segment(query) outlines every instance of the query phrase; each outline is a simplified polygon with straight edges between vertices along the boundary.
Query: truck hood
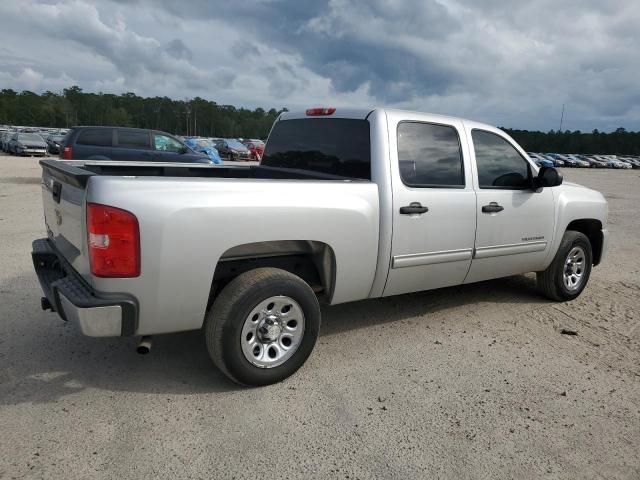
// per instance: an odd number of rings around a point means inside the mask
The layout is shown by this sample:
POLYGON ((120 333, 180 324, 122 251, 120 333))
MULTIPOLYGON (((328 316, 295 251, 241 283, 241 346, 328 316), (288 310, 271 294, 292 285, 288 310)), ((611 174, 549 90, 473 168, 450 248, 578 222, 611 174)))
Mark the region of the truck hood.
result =
POLYGON ((584 196, 585 199, 598 200, 606 203, 606 200, 603 194, 598 191, 576 183, 572 182, 567 182, 563 181, 562 185, 560 187, 561 190, 565 191, 573 196, 580 198, 580 196, 584 196))

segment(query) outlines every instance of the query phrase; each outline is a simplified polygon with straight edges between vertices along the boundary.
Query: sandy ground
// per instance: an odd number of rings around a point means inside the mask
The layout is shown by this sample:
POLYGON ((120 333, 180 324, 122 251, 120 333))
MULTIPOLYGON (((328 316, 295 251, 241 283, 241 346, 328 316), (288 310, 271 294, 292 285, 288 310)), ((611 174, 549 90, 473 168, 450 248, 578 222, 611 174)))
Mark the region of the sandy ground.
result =
POLYGON ((571 303, 550 303, 535 292, 533 275, 519 276, 474 285, 326 308, 322 333, 313 355, 296 376, 280 384, 260 389, 241 389, 231 384, 210 364, 200 332, 155 337, 153 354, 142 357, 134 353, 135 339, 94 339, 81 336, 76 328, 39 309, 40 290, 30 264, 30 240, 44 235, 37 160, 1 156, 0 171, 0 478, 456 478, 640 478, 640 241, 640 176, 638 171, 564 170, 566 178, 603 191, 610 203, 611 248, 603 265, 596 268, 582 297, 571 303), (561 328, 575 329, 578 336, 560 335, 561 328))

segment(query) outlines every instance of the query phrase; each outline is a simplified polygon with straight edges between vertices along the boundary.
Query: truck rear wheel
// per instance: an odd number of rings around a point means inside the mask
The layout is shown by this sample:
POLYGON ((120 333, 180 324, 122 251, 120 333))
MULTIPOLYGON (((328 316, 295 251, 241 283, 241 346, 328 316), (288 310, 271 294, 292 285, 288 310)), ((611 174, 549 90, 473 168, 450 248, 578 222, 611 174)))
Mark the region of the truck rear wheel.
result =
POLYGON ((589 279, 592 267, 592 249, 589 240, 584 234, 574 231, 566 231, 563 237, 559 248, 553 261, 545 271, 537 272, 537 284, 544 295, 553 300, 560 301, 572 300, 580 295, 586 286, 589 279))
POLYGON ((239 384, 247 386, 258 386, 276 383, 295 373, 304 363, 313 349, 319 332, 321 315, 317 298, 310 286, 298 277, 286 271, 273 268, 259 268, 239 275, 225 287, 215 301, 205 320, 205 332, 207 349, 215 365, 232 380, 239 384))

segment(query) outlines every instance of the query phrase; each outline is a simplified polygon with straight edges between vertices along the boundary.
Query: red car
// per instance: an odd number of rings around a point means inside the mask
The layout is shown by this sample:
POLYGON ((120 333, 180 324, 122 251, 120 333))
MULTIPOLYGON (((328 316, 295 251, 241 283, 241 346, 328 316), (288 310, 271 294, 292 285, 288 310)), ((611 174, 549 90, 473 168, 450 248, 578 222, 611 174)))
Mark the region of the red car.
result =
POLYGON ((243 141, 244 145, 249 149, 251 156, 252 160, 260 161, 262 157, 264 152, 265 144, 263 141, 254 139, 250 139, 243 141))

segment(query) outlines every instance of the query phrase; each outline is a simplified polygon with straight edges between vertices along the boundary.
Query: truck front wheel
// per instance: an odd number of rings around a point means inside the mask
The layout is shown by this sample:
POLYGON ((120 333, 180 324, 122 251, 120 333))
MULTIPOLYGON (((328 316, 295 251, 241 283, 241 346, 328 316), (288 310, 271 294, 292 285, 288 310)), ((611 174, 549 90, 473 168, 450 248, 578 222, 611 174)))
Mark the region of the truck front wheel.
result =
POLYGON ((319 332, 321 315, 317 298, 310 286, 300 278, 286 271, 273 268, 259 268, 239 275, 227 285, 216 299, 205 321, 205 332, 207 349, 215 365, 232 380, 241 385, 258 386, 276 383, 295 373, 304 363, 313 349, 319 332))
POLYGON ((592 249, 589 239, 582 233, 575 231, 566 231, 563 237, 559 248, 553 261, 545 271, 537 272, 537 283, 543 294, 552 300, 561 301, 572 300, 580 295, 586 286, 589 279, 592 267, 592 249))

